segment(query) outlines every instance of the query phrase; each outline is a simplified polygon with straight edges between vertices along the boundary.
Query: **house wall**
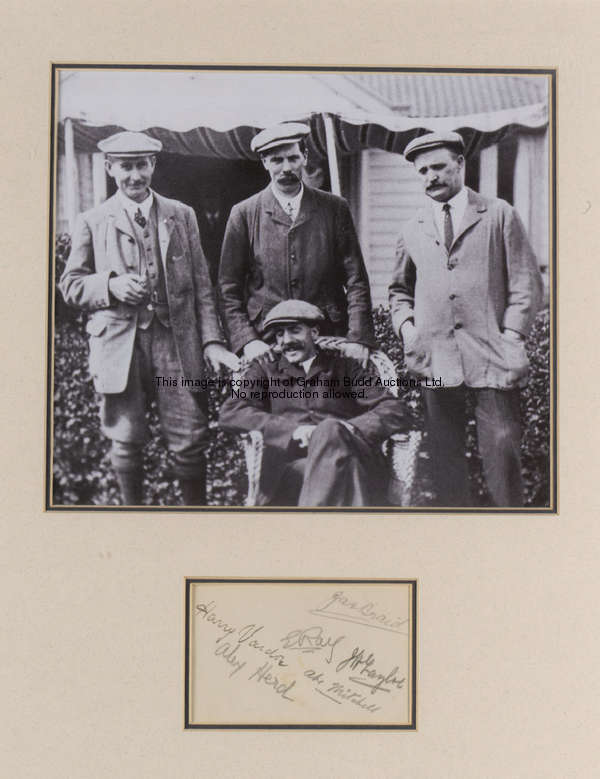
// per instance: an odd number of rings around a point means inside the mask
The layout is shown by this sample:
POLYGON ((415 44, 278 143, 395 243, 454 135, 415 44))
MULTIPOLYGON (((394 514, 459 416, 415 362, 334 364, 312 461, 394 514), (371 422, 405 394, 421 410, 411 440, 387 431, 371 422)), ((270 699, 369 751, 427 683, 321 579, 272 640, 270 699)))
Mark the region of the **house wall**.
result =
POLYGON ((359 215, 359 236, 369 275, 374 306, 387 303, 387 289, 390 282, 394 263, 396 241, 403 226, 426 200, 421 183, 418 179, 412 164, 407 163, 403 155, 372 149, 363 152, 361 156, 361 205, 359 215))

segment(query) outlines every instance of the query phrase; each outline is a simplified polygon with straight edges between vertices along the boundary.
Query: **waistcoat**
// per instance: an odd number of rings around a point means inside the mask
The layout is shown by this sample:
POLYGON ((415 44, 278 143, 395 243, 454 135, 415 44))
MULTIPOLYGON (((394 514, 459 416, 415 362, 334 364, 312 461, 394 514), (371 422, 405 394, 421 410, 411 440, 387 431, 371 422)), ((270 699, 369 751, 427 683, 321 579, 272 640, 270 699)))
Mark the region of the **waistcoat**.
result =
POLYGON ((140 254, 140 274, 147 279, 147 284, 150 294, 150 300, 142 305, 138 314, 138 327, 145 330, 149 327, 155 315, 164 326, 170 327, 169 310, 168 305, 165 276, 158 236, 158 226, 155 203, 152 204, 146 225, 142 228, 137 222, 133 221, 134 228, 140 254))

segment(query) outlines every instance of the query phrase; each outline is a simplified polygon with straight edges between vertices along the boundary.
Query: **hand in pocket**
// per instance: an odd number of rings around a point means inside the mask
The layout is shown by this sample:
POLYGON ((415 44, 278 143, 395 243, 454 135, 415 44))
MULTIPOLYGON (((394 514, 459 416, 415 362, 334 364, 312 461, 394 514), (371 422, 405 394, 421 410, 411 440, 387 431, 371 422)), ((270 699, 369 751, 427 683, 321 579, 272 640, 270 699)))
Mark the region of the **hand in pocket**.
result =
POLYGON ((415 326, 411 322, 407 322, 402 328, 402 336, 404 347, 404 356, 405 366, 410 372, 420 376, 429 376, 429 368, 431 361, 430 353, 425 348, 421 338, 415 326))

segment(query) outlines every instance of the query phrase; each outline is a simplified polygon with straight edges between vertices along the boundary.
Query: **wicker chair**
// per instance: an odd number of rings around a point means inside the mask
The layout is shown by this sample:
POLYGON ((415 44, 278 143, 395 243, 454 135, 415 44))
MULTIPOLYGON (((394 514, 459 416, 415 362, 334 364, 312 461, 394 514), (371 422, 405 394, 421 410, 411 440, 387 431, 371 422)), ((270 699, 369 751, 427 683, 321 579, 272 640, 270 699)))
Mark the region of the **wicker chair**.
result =
MULTIPOLYGON (((417 458, 422 435, 420 431, 411 430, 407 432, 394 434, 382 444, 383 452, 390 461, 395 487, 394 493, 398 504, 404 506, 411 506, 417 458)), ((248 477, 248 491, 245 506, 256 506, 260 479, 264 445, 262 432, 256 430, 242 434, 243 445, 248 477)), ((397 398, 396 373, 393 363, 383 351, 371 351, 369 360, 374 366, 383 382, 387 383, 390 392, 397 398)), ((346 339, 330 336, 321 336, 316 341, 320 349, 339 352, 346 339)), ((235 378, 242 378, 248 363, 242 362, 242 366, 235 378)))

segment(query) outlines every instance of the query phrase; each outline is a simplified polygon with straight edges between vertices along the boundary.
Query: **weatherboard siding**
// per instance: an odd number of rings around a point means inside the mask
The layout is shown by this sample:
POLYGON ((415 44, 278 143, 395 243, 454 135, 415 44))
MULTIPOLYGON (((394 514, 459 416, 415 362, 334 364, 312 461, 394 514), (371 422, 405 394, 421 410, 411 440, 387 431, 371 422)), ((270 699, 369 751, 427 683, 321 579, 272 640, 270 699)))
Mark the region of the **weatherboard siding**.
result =
POLYGON ((404 224, 409 220, 424 201, 422 186, 415 173, 412 165, 406 162, 401 155, 379 150, 368 150, 363 153, 361 169, 362 189, 361 216, 361 242, 369 275, 374 306, 387 303, 387 292, 394 264, 395 248, 397 238, 404 224))

